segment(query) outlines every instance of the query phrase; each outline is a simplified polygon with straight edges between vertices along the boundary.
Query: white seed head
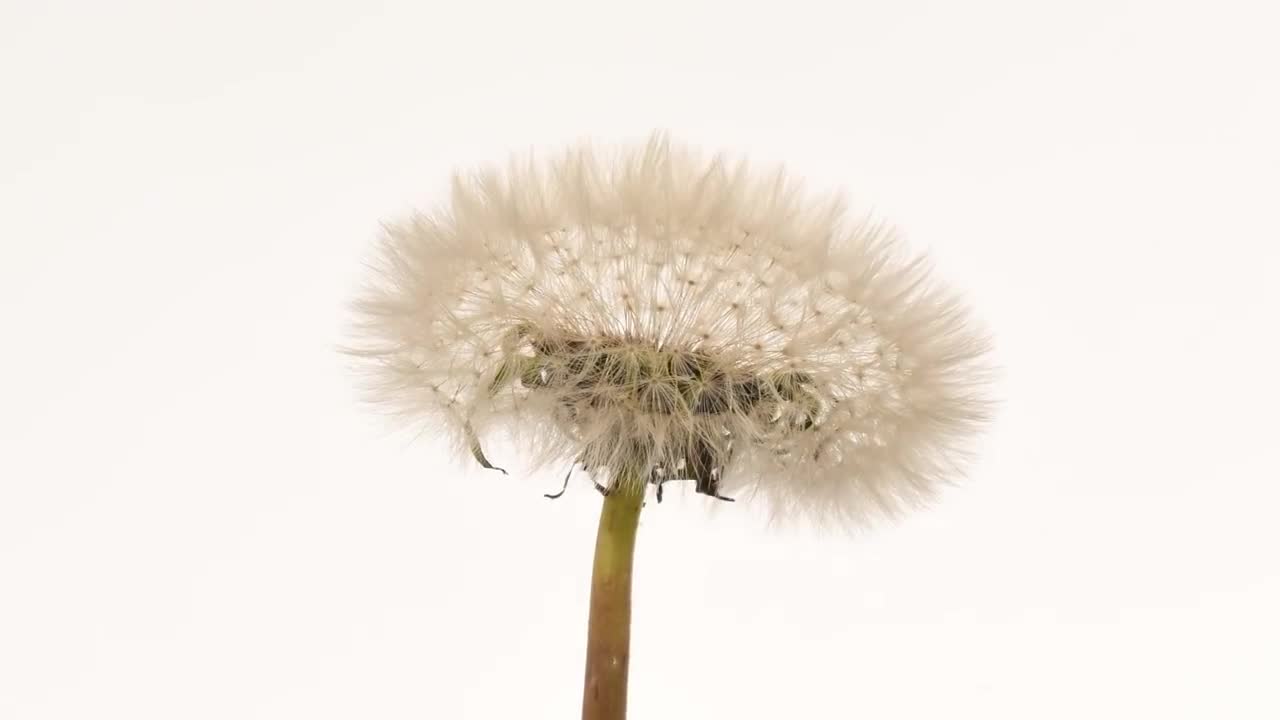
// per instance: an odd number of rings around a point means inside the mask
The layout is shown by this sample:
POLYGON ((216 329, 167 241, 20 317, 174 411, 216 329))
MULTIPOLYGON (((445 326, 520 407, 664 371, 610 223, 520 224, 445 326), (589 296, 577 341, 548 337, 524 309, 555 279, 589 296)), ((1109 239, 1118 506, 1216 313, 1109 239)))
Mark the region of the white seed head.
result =
POLYGON ((887 227, 848 220, 840 199, 815 200, 781 172, 754 173, 744 161, 703 157, 656 134, 647 144, 606 153, 579 145, 550 160, 513 160, 506 171, 489 170, 455 178, 450 205, 387 227, 379 249, 375 274, 357 305, 356 354, 367 373, 371 398, 399 415, 447 431, 461 449, 495 432, 505 432, 530 451, 535 464, 572 460, 612 478, 625 466, 644 478, 702 478, 724 493, 762 498, 775 516, 853 523, 919 503, 960 472, 967 442, 986 419, 987 340, 954 294, 933 281, 924 259, 909 255, 887 227))

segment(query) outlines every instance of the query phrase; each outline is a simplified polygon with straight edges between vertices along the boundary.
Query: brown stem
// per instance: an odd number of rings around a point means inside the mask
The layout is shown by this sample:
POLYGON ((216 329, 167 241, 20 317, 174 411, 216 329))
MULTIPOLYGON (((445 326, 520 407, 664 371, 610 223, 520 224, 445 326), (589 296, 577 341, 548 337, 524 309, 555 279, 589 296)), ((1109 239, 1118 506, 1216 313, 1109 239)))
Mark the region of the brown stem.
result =
POLYGON ((611 490, 604 499, 598 530, 592 579, 582 720, 625 720, 629 659, 632 570, 636 534, 645 485, 623 474, 614 479, 611 490))

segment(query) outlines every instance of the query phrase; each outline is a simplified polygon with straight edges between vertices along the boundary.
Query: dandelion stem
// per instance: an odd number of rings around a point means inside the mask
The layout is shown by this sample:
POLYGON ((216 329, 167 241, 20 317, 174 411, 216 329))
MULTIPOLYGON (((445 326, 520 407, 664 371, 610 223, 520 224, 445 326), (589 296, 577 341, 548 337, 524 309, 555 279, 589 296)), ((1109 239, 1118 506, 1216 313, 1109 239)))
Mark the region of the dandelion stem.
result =
POLYGON ((611 489, 604 499, 599 523, 593 568, 583 702, 583 720, 623 720, 626 715, 626 703, 630 638, 632 570, 636 534, 645 488, 642 478, 623 473, 614 479, 611 489))

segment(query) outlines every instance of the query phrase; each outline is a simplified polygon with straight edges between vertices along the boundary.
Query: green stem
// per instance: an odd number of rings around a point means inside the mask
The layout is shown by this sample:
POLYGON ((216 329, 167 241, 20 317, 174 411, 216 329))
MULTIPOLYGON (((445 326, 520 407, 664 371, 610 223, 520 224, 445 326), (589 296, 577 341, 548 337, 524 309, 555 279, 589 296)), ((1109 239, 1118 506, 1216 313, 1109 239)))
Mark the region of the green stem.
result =
POLYGON ((592 579, 582 720, 623 720, 626 715, 626 705, 630 636, 632 568, 637 527, 644 496, 644 484, 624 473, 613 479, 612 489, 604 499, 598 529, 592 579))

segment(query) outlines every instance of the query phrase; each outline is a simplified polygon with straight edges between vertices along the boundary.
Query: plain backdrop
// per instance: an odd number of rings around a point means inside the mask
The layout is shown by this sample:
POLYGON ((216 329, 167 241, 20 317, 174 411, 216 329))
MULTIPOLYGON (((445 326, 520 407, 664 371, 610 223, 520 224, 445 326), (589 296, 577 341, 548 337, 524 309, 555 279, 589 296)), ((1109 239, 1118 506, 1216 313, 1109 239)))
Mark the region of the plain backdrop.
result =
POLYGON ((688 491, 644 511, 637 558, 631 701, 633 718, 1280 718, 1280 541, 1277 455, 1280 165, 1277 21, 1268 2, 578 2, 78 2, 2 0, 0 33, 0 719, 574 718, 579 712, 589 569, 599 497, 582 481, 551 503, 560 475, 525 472, 515 449, 492 448, 511 477, 471 469, 432 437, 393 432, 361 406, 336 348, 378 223, 443 199, 450 170, 581 139, 634 141, 661 127, 683 141, 785 163, 816 188, 844 187, 857 207, 887 217, 965 293, 996 334, 1003 405, 970 478, 930 509, 850 539, 767 529, 752 506, 716 506, 688 491))

